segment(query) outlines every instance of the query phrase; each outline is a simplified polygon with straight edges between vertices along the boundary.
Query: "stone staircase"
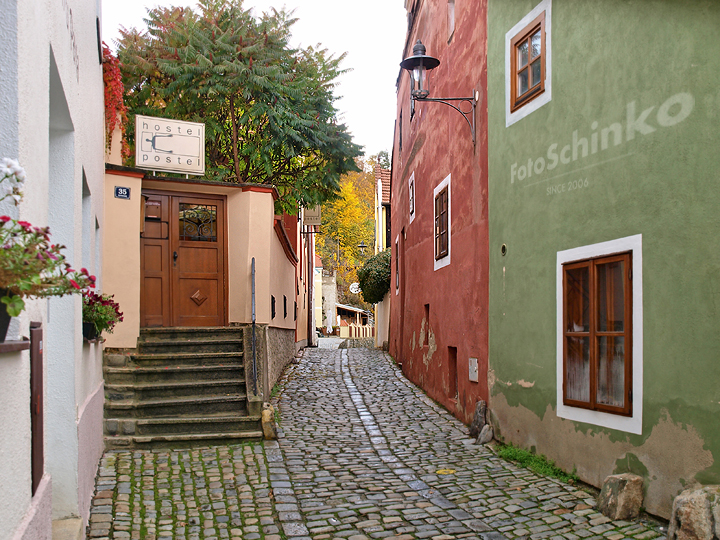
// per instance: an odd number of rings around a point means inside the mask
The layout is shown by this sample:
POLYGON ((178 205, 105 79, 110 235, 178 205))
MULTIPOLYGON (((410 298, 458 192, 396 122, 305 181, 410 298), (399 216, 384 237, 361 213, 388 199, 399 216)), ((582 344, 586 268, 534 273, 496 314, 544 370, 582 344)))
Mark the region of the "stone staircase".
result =
POLYGON ((249 415, 243 349, 243 328, 210 327, 206 328, 158 328, 142 329, 137 350, 131 354, 106 354, 104 371, 105 379, 105 448, 176 448, 202 445, 231 444, 262 438, 261 416, 249 415))

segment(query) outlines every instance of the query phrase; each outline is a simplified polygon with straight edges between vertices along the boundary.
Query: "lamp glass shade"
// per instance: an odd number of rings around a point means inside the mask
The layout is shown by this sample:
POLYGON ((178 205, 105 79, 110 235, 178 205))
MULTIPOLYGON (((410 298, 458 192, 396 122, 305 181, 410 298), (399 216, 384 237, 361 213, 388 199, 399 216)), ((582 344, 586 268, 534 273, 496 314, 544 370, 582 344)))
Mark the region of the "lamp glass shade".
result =
POLYGON ((417 98, 426 98, 429 94, 427 86, 427 69, 422 63, 415 67, 412 72, 413 87, 412 91, 412 95, 417 98))

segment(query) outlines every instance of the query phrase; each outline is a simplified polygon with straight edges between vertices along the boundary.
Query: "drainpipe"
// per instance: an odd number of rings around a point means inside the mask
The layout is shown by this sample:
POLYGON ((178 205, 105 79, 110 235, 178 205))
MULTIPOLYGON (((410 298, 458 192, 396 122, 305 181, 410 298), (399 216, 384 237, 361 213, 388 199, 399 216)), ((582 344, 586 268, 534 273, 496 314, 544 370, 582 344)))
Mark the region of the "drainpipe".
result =
MULTIPOLYGON (((314 240, 313 234, 306 234, 307 263, 308 267, 307 277, 308 283, 308 297, 307 338, 308 346, 315 346, 315 330, 313 322, 314 308, 314 299, 313 295, 314 287, 314 253, 312 247, 314 240)), ((309 230, 309 226, 306 226, 309 230)), ((311 231, 305 231, 309 233, 311 231)))
POLYGON ((252 347, 253 369, 253 383, 254 395, 258 396, 257 377, 256 345, 256 297, 255 274, 255 259, 253 256, 251 270, 252 280, 252 347))

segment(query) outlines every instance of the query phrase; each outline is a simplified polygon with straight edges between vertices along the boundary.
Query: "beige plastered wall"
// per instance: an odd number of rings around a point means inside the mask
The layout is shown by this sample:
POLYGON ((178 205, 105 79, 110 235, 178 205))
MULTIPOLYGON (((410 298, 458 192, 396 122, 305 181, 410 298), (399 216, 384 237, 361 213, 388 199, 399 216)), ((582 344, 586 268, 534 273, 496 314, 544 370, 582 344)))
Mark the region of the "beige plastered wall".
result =
MULTIPOLYGON (((271 327, 290 329, 296 329, 293 310, 296 296, 295 279, 298 268, 290 262, 279 238, 273 227, 270 244, 270 269, 265 275, 256 274, 256 284, 262 283, 267 285, 269 294, 266 300, 269 308, 271 303, 270 295, 276 298, 276 313, 274 318, 271 317, 268 323, 271 327), (287 298, 287 316, 284 315, 283 297, 287 298)), ((258 295, 257 300, 259 306, 263 301, 262 296, 258 295)), ((299 328, 301 323, 300 312, 297 321, 299 328)), ((304 294, 301 286, 300 295, 304 294)))
POLYGON ((105 172, 105 222, 103 244, 103 274, 104 280, 102 292, 113 295, 115 300, 120 306, 124 320, 116 326, 112 334, 104 334, 106 347, 115 348, 135 348, 139 334, 140 320, 140 244, 139 229, 142 217, 142 179, 137 176, 105 172), (114 198, 114 186, 130 188, 130 200, 114 198))

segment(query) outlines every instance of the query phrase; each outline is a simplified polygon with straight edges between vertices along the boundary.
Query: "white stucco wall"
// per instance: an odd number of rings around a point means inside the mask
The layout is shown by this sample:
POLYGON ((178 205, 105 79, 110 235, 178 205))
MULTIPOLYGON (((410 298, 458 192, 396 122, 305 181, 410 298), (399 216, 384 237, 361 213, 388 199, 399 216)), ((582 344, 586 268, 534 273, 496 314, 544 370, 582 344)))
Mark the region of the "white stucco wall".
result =
MULTIPOLYGON (((13 0, 4 3, 0 27, 0 157, 15 157, 27 171, 25 198, 18 209, 3 207, 0 211, 16 215, 38 226, 50 225, 53 242, 66 245, 65 255, 75 268, 86 267, 97 276, 101 288, 99 236, 103 222, 104 122, 102 72, 98 52, 96 25, 100 3, 95 0, 64 0, 53 2, 38 0, 13 0)), ((28 334, 29 321, 41 321, 44 331, 45 470, 47 487, 31 501, 30 470, 29 366, 28 353, 0 354, 0 427, 4 433, 0 449, 3 460, 0 469, 1 498, 8 493, 9 501, 0 500, 0 540, 22 536, 50 537, 50 524, 45 504, 39 504, 38 497, 52 498, 52 518, 88 516, 92 486, 102 448, 102 432, 96 418, 102 415, 102 400, 93 399, 102 388, 101 347, 83 344, 81 333, 81 301, 78 295, 70 297, 28 301, 26 310, 12 324, 8 339, 28 334)))
POLYGON ((391 296, 388 291, 381 302, 375 305, 375 341, 376 347, 382 347, 384 343, 389 341, 390 301, 391 303, 391 296))
POLYGON ((0 439, 0 511, 0 524, 10 524, 9 530, 5 527, 0 527, 0 539, 11 538, 14 530, 18 525, 29 507, 31 499, 31 464, 30 459, 31 441, 29 400, 30 396, 29 379, 30 375, 28 350, 21 352, 0 354, 0 424, 3 428, 3 435, 0 439))

